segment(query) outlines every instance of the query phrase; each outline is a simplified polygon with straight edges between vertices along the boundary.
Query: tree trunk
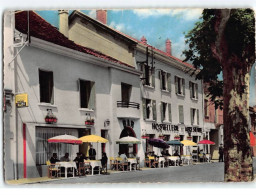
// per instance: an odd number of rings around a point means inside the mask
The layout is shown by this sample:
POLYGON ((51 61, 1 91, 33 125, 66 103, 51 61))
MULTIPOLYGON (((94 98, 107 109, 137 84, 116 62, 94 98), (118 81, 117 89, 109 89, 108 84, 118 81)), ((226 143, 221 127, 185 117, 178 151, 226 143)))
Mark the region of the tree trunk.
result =
POLYGON ((231 181, 235 182, 242 181, 253 181, 253 170, 249 134, 249 88, 250 72, 251 66, 249 62, 244 61, 233 53, 231 53, 232 48, 229 48, 226 40, 225 29, 230 16, 230 10, 226 9, 221 10, 216 10, 215 32, 217 33, 215 44, 212 45, 212 51, 215 58, 219 61, 222 66, 224 87, 223 96, 224 109, 223 113, 224 121, 224 153, 225 173, 224 180, 228 182, 231 181))
POLYGON ((236 59, 229 60, 229 63, 223 67, 224 91, 223 96, 224 94, 224 151, 225 173, 224 181, 253 181, 253 171, 251 150, 250 146, 249 131, 249 81, 250 79, 249 68, 247 64, 243 64, 236 59))

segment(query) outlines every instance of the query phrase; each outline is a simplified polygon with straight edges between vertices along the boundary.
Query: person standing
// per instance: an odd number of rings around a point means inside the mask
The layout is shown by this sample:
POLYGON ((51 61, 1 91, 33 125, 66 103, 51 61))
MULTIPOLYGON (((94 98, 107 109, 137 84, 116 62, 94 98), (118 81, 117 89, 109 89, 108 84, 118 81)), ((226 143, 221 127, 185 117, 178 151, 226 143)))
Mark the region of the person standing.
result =
POLYGON ((219 148, 219 162, 223 162, 223 152, 224 154, 223 150, 222 143, 219 148))
POLYGON ((91 143, 90 145, 89 154, 89 159, 92 160, 96 160, 96 151, 93 147, 91 143))

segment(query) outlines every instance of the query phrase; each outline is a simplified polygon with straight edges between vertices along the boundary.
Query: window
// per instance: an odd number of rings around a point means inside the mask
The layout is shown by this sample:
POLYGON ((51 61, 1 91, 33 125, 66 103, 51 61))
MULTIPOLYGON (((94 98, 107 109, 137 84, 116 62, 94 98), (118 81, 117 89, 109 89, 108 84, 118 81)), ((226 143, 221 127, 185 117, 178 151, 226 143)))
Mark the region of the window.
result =
POLYGON ((143 118, 145 119, 152 120, 156 120, 156 102, 155 100, 145 99, 143 97, 143 118))
POLYGON ((54 103, 53 92, 53 72, 49 71, 47 71, 39 70, 39 76, 40 94, 40 102, 49 103, 53 104, 54 103))
POLYGON ((155 87, 155 70, 151 67, 145 64, 142 64, 141 66, 141 70, 143 73, 143 77, 142 79, 143 85, 154 87, 155 87))
POLYGON ((80 104, 81 108, 95 109, 95 82, 83 80, 79 80, 80 94, 80 104))
POLYGON ((179 123, 184 124, 184 118, 183 105, 179 105, 178 107, 179 111, 179 123))
POLYGON ((171 74, 164 71, 160 71, 159 73, 160 81, 160 87, 162 90, 171 92, 171 74))
POLYGON ((193 99, 197 100, 198 98, 198 84, 191 82, 189 82, 190 94, 190 98, 193 99))
POLYGON ((42 165, 46 164, 46 161, 50 159, 53 153, 57 153, 58 159, 60 159, 67 152, 69 153, 69 157, 70 159, 74 159, 76 155, 76 154, 79 150, 79 146, 77 145, 58 143, 48 143, 48 139, 53 137, 55 136, 67 134, 68 135, 72 135, 78 137, 78 130, 76 129, 72 129, 54 128, 50 128, 36 127, 36 165, 42 165))
POLYGON ((132 86, 128 84, 122 83, 121 84, 121 88, 122 102, 127 103, 131 102, 130 101, 130 98, 131 94, 132 86))
POLYGON ((161 108, 160 106, 161 114, 161 118, 162 122, 170 122, 172 121, 171 108, 171 104, 165 103, 166 102, 161 102, 161 108))
POLYGON ((184 96, 185 94, 185 79, 183 78, 181 78, 177 76, 175 76, 175 86, 176 94, 184 96))
POLYGON ((199 110, 197 109, 191 108, 191 125, 199 125, 199 110))

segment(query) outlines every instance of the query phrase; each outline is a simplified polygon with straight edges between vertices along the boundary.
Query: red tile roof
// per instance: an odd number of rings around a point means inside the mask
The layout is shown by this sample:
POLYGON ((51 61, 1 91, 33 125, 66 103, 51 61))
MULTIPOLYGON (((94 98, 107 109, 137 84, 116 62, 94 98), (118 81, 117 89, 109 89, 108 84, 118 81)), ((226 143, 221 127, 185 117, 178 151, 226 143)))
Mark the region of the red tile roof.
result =
MULTIPOLYGON (((58 30, 58 29, 47 22, 37 14, 33 11, 29 11, 29 32, 30 36, 32 36, 52 43, 65 47, 78 51, 100 58, 116 63, 123 65, 127 67, 134 68, 136 68, 130 65, 129 65, 107 55, 101 53, 101 52, 82 46, 77 44, 70 40, 61 33, 58 30)), ((28 21, 27 23, 28 17, 28 11, 24 11, 20 12, 15 13, 15 26, 17 30, 25 34, 27 34, 27 32, 28 26, 27 28, 28 21)))
POLYGON ((126 37, 131 39, 138 43, 140 43, 151 48, 156 51, 162 54, 175 60, 193 69, 195 69, 194 66, 179 59, 165 52, 150 45, 145 43, 142 42, 144 41, 140 41, 136 39, 135 38, 121 32, 116 30, 117 29, 112 29, 115 31, 123 35, 123 36, 127 36, 126 37))

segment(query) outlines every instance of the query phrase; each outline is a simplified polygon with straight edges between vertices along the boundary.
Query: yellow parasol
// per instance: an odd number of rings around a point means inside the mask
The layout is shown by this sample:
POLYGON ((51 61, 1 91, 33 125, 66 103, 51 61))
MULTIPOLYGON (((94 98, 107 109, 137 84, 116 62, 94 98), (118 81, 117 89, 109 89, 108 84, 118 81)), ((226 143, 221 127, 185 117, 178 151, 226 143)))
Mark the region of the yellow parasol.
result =
POLYGON ((107 143, 108 141, 108 140, 99 136, 95 135, 89 135, 81 137, 78 139, 81 140, 83 142, 88 142, 103 143, 107 143))
POLYGON ((185 146, 196 146, 198 145, 194 142, 189 140, 184 140, 180 142, 185 146))

